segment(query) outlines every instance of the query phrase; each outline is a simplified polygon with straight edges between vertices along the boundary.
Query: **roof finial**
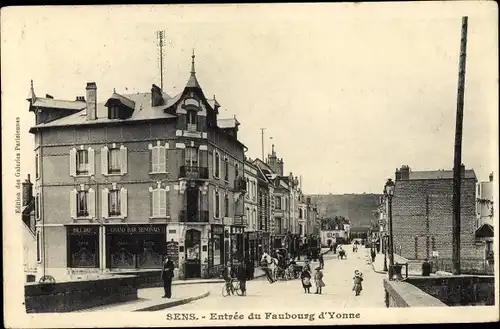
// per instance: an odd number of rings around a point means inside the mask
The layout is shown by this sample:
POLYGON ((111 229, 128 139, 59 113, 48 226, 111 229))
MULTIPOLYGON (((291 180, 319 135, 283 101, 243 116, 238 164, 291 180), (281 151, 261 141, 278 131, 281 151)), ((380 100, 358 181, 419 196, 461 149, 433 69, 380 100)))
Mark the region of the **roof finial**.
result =
POLYGON ((275 154, 274 145, 273 143, 272 145, 272 154, 274 155, 275 154))
POLYGON ((29 102, 30 100, 33 104, 36 100, 36 96, 34 91, 33 80, 30 80, 30 93, 28 98, 29 102))
POLYGON ((191 58, 192 56, 192 61, 191 74, 195 74, 195 54, 194 49, 193 47, 193 52, 191 58))
POLYGON ((113 93, 116 93, 116 89, 114 87, 113 89, 113 93))

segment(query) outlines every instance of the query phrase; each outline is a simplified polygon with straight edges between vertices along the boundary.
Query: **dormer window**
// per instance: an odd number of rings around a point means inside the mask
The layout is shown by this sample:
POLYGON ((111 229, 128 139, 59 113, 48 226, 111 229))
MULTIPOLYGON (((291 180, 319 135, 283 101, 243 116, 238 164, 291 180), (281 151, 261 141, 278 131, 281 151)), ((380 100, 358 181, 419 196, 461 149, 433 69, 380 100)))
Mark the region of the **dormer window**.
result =
POLYGON ((116 106, 111 106, 109 109, 109 119, 119 119, 119 107, 115 105, 116 106))

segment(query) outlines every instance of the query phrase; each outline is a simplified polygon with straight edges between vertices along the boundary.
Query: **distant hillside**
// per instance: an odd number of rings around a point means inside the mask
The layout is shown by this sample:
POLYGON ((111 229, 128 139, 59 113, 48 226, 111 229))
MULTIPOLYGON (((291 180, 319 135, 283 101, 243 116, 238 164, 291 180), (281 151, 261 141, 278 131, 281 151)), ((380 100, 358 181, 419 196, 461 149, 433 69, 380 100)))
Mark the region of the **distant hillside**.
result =
POLYGON ((375 219, 373 212, 377 209, 379 201, 381 195, 375 194, 350 194, 336 195, 330 194, 328 195, 309 195, 312 202, 318 204, 319 217, 324 217, 343 216, 351 222, 351 227, 370 226, 370 221, 375 219))

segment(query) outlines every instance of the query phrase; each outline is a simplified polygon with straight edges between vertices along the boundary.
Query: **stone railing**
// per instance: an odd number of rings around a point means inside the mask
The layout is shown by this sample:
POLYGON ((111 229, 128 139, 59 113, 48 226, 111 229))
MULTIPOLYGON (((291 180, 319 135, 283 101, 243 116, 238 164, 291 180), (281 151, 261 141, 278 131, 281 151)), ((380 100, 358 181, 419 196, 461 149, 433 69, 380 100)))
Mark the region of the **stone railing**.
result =
POLYGON ((438 299, 428 294, 411 284, 403 281, 390 281, 384 278, 385 300, 386 306, 391 308, 410 307, 446 307, 448 306, 438 299))
POLYGON ((104 278, 92 280, 51 283, 39 284, 41 283, 31 283, 25 285, 25 303, 27 313, 53 313, 70 312, 110 304, 134 300, 138 298, 136 280, 136 276, 120 276, 115 278, 104 278))

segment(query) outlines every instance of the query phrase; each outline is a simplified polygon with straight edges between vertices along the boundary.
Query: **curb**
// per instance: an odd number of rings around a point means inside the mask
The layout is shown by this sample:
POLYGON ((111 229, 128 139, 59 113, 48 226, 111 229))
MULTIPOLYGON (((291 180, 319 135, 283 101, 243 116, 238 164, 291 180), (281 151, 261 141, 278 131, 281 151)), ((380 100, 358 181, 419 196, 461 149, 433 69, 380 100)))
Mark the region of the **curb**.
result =
POLYGON ((217 283, 221 283, 225 282, 224 280, 220 279, 211 279, 213 280, 199 281, 193 281, 185 280, 173 281, 172 283, 173 287, 175 285, 185 285, 204 284, 217 283))
POLYGON ((189 303, 193 301, 207 297, 210 295, 210 291, 205 293, 197 296, 185 298, 180 300, 163 303, 135 310, 133 312, 153 311, 157 311, 177 306, 189 303))

